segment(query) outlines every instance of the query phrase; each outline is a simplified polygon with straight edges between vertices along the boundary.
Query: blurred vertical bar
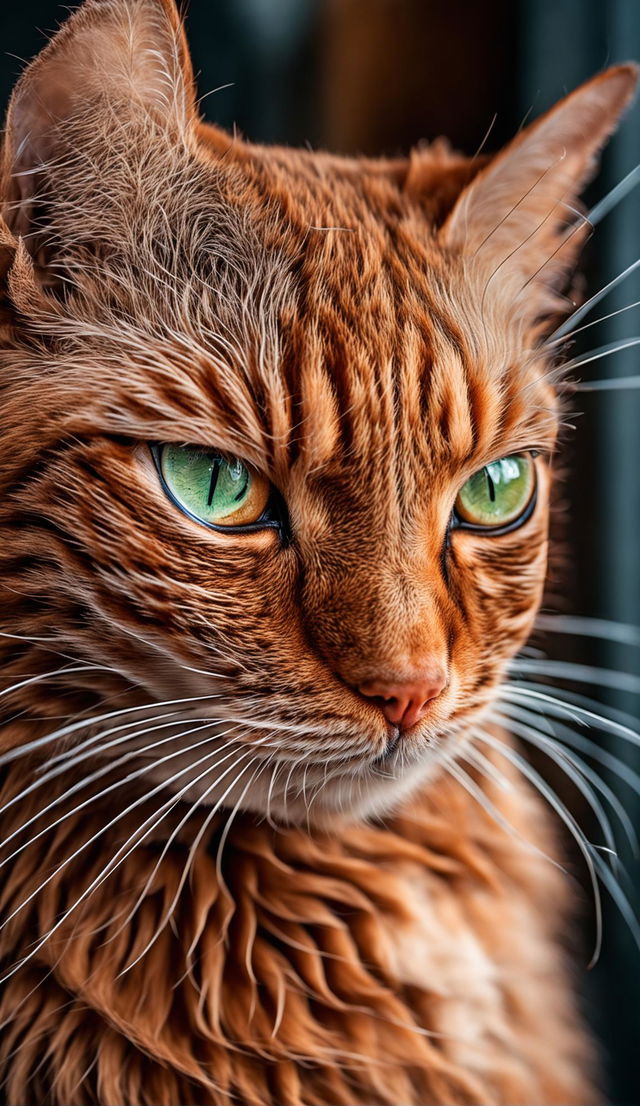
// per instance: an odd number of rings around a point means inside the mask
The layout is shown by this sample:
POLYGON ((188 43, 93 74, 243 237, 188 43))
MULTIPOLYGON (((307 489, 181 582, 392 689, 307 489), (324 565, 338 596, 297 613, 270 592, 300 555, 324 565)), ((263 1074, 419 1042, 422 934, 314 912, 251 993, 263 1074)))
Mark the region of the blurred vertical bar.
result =
MULTIPOLYGON (((577 584, 573 598, 577 612, 640 625, 640 391, 621 391, 578 394, 572 405, 578 412, 571 477, 572 511, 570 537, 577 584)), ((640 6, 633 0, 520 0, 521 103, 524 111, 534 101, 536 113, 591 74, 614 62, 640 58, 640 6)), ((640 995, 640 954, 630 928, 618 909, 609 901, 605 914, 605 942, 601 960, 591 979, 590 1014, 608 1053, 609 1088, 613 1101, 626 1106, 640 1102, 640 1075, 637 1059, 640 995)), ((640 252, 640 190, 634 191, 597 227, 586 253, 589 291, 593 293, 637 258, 640 252)), ((592 192, 595 199, 607 193, 640 159, 640 112, 636 106, 613 139, 603 159, 603 169, 592 192)), ((640 309, 636 308, 600 323, 579 336, 578 350, 587 350, 640 333, 640 309)), ((640 650, 606 641, 595 642, 587 659, 614 669, 639 672, 640 650)), ((638 374, 638 353, 631 349, 585 366, 584 378, 597 379, 638 374)), ((635 273, 594 309, 588 323, 640 299, 640 281, 635 273)), ((640 908, 640 870, 634 858, 623 856, 628 876, 620 880, 637 917, 640 908)), ((640 766, 639 750, 626 742, 604 735, 597 737, 632 768, 640 766)), ((611 778, 636 826, 640 825, 640 800, 635 792, 611 778)), ((606 699, 613 706, 638 715, 638 702, 620 692, 606 699)), ((585 687, 583 693, 602 698, 608 693, 585 687)))
POLYGON ((511 0, 494 0, 484 5, 472 0, 428 0, 322 0, 322 97, 323 141, 334 151, 376 155, 406 153, 413 144, 445 134, 454 146, 474 154, 497 112, 487 149, 496 149, 508 138, 514 127, 512 89, 514 6, 511 0))

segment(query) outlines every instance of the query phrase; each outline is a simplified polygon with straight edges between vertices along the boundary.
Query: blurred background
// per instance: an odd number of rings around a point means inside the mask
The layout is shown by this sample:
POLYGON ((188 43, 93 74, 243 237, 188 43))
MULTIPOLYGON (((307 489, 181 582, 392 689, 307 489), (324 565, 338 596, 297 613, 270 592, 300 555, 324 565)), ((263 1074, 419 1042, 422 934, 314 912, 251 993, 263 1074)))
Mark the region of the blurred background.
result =
MULTIPOLYGON (((640 58, 640 4, 635 0, 400 0, 190 0, 186 21, 205 116, 256 141, 320 146, 351 154, 405 153, 415 142, 444 134, 463 152, 495 151, 524 124, 592 73, 615 61, 640 58)), ((575 397, 564 451, 567 473, 562 498, 564 567, 554 571, 546 608, 599 621, 571 624, 576 634, 548 633, 535 642, 554 658, 640 675, 640 567, 640 392, 623 388, 581 393, 575 397)), ((640 953, 632 925, 605 896, 604 946, 598 965, 583 977, 585 1010, 605 1048, 611 1100, 619 1106, 640 1104, 640 953)), ((68 10, 55 0, 3 1, 0 17, 0 100, 4 106, 23 60, 35 54, 68 10)), ((590 294, 601 288, 640 256, 640 186, 599 223, 586 250, 584 267, 590 294)), ((585 197, 591 207, 640 160, 640 106, 635 106, 607 150, 601 173, 585 197)), ((575 351, 587 351, 640 334, 640 309, 637 305, 582 332, 575 351)), ((583 367, 583 380, 613 379, 638 373, 639 355, 632 347, 583 367)), ((629 690, 607 688, 607 678, 594 673, 587 684, 562 682, 621 711, 638 714, 638 703, 629 690)), ((636 270, 593 309, 588 322, 640 301, 640 270, 636 270)), ((640 865, 622 848, 620 880, 636 918, 640 913, 640 865)), ((579 795, 550 770, 553 784, 596 841, 600 840, 579 795)), ((569 936, 583 965, 590 961, 593 913, 585 893, 583 929, 569 936)), ((639 769, 640 750, 616 736, 591 732, 600 745, 639 769)), ((607 783, 618 793, 636 826, 640 828, 640 797, 622 778, 604 773, 607 783)), ((633 689, 632 682, 613 678, 624 687, 633 689)))

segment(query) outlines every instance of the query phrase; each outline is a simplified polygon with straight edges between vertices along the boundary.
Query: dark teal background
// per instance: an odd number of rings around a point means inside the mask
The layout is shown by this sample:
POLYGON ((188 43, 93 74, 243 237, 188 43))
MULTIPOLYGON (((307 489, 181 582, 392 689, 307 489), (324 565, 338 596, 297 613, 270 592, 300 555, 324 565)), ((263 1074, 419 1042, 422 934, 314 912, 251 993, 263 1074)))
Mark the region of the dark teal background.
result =
MULTIPOLYGON (((473 154, 497 111, 486 149, 495 149, 515 131, 529 111, 533 117, 586 77, 616 60, 640 59, 640 3, 636 0, 472 0, 225 0, 192 0, 188 10, 188 27, 205 115, 225 126, 237 125, 252 140, 337 145, 352 152, 405 152, 414 141, 446 132, 459 147, 473 154), (359 74, 370 83, 371 126, 354 123, 352 102, 336 102, 335 88, 357 88, 359 74), (386 28, 383 54, 376 55, 369 29, 380 18, 386 28), (350 57, 335 30, 348 25, 350 57), (373 49, 373 62, 367 69, 360 56, 373 49)), ((566 610, 640 626, 640 390, 580 395, 570 420, 576 427, 567 444, 567 569, 557 585, 566 610)), ((586 982, 585 1004, 607 1051, 611 1098, 620 1106, 640 1104, 640 952, 619 913, 607 904, 603 956, 586 982)), ((28 58, 39 49, 66 9, 52 0, 26 0, 10 6, 3 0, 0 26, 0 100, 4 103, 21 65, 15 57, 28 58)), ((590 290, 596 291, 640 254, 640 188, 598 227, 584 257, 590 290)), ((600 176, 587 195, 596 200, 640 160, 640 110, 636 106, 609 147, 600 176)), ((557 656, 639 672, 640 650, 586 639, 550 637, 544 647, 557 656)), ((587 348, 640 332, 640 307, 589 330, 587 348)), ((640 357, 633 349, 585 368, 585 378, 639 373, 640 357)), ((593 318, 640 299, 640 279, 636 274, 596 308, 593 318)), ((627 889, 636 909, 640 909, 638 864, 627 856, 627 889)), ((613 779, 636 823, 640 827, 640 799, 613 779)), ((640 769, 638 752, 609 741, 610 748, 640 769)), ((581 962, 587 962, 589 933, 575 932, 581 962)), ((607 701, 637 713, 637 705, 620 695, 607 701)))

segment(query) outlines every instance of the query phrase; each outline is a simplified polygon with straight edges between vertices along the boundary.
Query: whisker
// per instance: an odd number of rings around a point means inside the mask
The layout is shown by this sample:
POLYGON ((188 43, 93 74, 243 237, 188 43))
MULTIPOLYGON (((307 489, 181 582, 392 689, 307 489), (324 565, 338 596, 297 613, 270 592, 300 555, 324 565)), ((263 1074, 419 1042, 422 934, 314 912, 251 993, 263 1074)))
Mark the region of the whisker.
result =
POLYGON ((222 858, 226 842, 228 838, 232 823, 236 816, 242 804, 249 789, 270 762, 269 758, 257 766, 245 787, 226 821, 221 835, 216 854, 216 871, 218 880, 221 885, 224 885, 224 879, 222 869, 222 858))
POLYGON ((0 631, 0 638, 5 638, 9 640, 20 641, 34 645, 43 651, 59 656, 74 663, 78 663, 78 658, 72 655, 53 648, 42 643, 57 641, 57 637, 31 636, 13 633, 5 631, 0 631))
MULTIPOLYGON (((615 775, 633 791, 640 796, 640 774, 634 771, 628 763, 606 749, 602 749, 598 743, 571 729, 566 723, 553 718, 553 731, 557 740, 561 740, 585 753, 592 760, 596 760, 615 775)), ((501 702, 500 706, 507 718, 516 717, 532 724, 538 722, 545 721, 552 727, 552 720, 534 710, 516 706, 513 702, 501 702)))
MULTIPOLYGON (((43 882, 33 891, 29 895, 0 925, 0 931, 61 872, 65 867, 118 822, 147 800, 162 790, 166 790, 169 782, 173 784, 176 780, 203 762, 210 759, 218 754, 218 750, 214 750, 193 762, 177 772, 170 781, 162 781, 151 790, 139 796, 123 810, 119 811, 106 825, 102 827, 74 851, 70 856, 65 858, 43 882)), ((189 781, 177 794, 173 793, 164 805, 179 799, 196 781, 189 781)), ((78 903, 86 896, 85 892, 78 903)), ((226 759, 234 753, 228 753, 226 759)), ((58 922, 54 928, 58 929, 58 922)), ((42 947, 43 940, 38 947, 42 947)))
POLYGON ((599 958, 602 944, 602 905, 596 869, 598 865, 590 844, 577 822, 553 790, 528 761, 513 749, 484 731, 477 731, 478 738, 516 767, 548 803, 565 825, 574 839, 585 861, 593 891, 596 929, 594 948, 589 967, 593 966, 599 958))
MULTIPOLYGON (((162 928, 170 920, 175 909, 181 892, 188 877, 198 847, 208 827, 228 793, 236 784, 244 773, 258 757, 253 757, 249 763, 235 779, 223 797, 214 806, 205 819, 190 848, 176 892, 164 920, 158 927, 151 943, 156 939, 162 928)), ((219 865, 222 850, 233 821, 250 787, 269 762, 268 759, 257 766, 241 793, 225 824, 216 855, 216 869, 219 887, 226 890, 226 883, 219 865)), ((197 931, 185 954, 186 970, 173 986, 174 990, 178 987, 184 978, 192 972, 193 964, 193 955, 199 939, 197 931)), ((130 964, 124 971, 129 971, 130 964)), ((144 951, 148 951, 149 945, 144 951)))
MULTIPOLYGON (((111 858, 101 871, 62 916, 32 948, 28 953, 0 978, 0 983, 4 983, 32 959, 84 900, 98 888, 127 858, 178 804, 182 796, 192 785, 194 781, 189 781, 136 829, 111 858)), ((155 793, 160 788, 155 788, 151 793, 140 797, 115 819, 86 842, 60 865, 36 890, 0 925, 0 930, 56 875, 94 840, 100 836, 118 819, 155 793)), ((203 757, 173 777, 171 783, 180 776, 207 758, 203 757)), ((217 755, 215 751, 207 756, 211 758, 217 755)), ((208 771, 217 765, 210 765, 208 771)))
MULTIPOLYGON (((39 749, 46 745, 92 725, 128 714, 132 714, 168 706, 181 705, 185 703, 206 701, 218 696, 204 695, 147 703, 136 706, 122 708, 68 724, 63 727, 14 749, 9 750, 0 755, 0 767, 39 749)), ((100 733, 94 737, 96 741, 100 739, 100 733)))
POLYGON ((640 949, 640 924, 633 908, 618 882, 607 865, 601 862, 600 858, 596 855, 593 860, 597 860, 598 875, 627 925, 636 944, 640 949))
MULTIPOLYGON (((557 717, 549 718, 535 709, 536 704, 524 706, 511 702, 500 702, 500 709, 509 717, 519 717, 532 724, 544 721, 553 728, 553 732, 556 737, 560 735, 562 740, 580 750, 592 759, 596 760, 627 784, 636 794, 640 795, 640 774, 633 770, 628 762, 616 756, 591 739, 571 728, 567 723, 566 717, 564 722, 557 717)), ((583 725, 579 720, 575 720, 577 725, 583 725)))
MULTIPOLYGON (((128 627, 120 623, 118 628, 141 643, 150 648, 154 648, 164 656, 166 656, 166 651, 158 644, 145 638, 141 635, 128 627)), ((221 673, 204 670, 192 667, 186 664, 182 660, 176 661, 183 670, 220 679, 227 679, 228 677, 221 673)), ((176 660, 172 653, 172 660, 176 660)))
POLYGON ((464 749, 463 758, 467 759, 477 767, 487 779, 491 780, 497 787, 501 791, 505 793, 512 793, 514 788, 512 782, 481 751, 471 744, 464 749))
POLYGON ((640 265, 640 259, 637 259, 579 307, 550 335, 545 344, 555 343, 562 338, 575 333, 575 324, 588 314, 604 297, 636 270, 640 265))
MULTIPOLYGON (((572 387, 574 391, 583 392, 616 391, 628 389, 634 390, 640 387, 640 375, 625 377, 617 377, 593 381, 575 383, 572 387)), ((627 345, 633 345, 640 344, 640 342, 635 341, 627 345)), ((627 346, 623 345, 619 349, 627 348, 627 346)))
MULTIPOLYGON (((443 763, 447 771, 480 806, 508 835, 518 840, 526 850, 540 857, 565 874, 565 870, 559 862, 522 835, 505 816, 486 794, 451 755, 443 753, 443 763)), ((474 757, 478 752, 471 743, 464 751, 464 758, 469 757, 470 762, 474 764, 474 757)), ((485 758, 478 758, 475 765, 485 774, 482 763, 485 758)), ((474 730, 473 739, 479 736, 478 732, 474 730)))
POLYGON ((483 138, 475 152, 471 160, 475 161, 481 153, 490 136, 499 114, 495 112, 491 121, 483 138))
POLYGON ((7 688, 0 691, 0 698, 4 697, 11 694, 20 689, 33 684, 62 675, 62 676, 84 672, 95 671, 107 671, 112 672, 116 670, 108 666, 91 664, 74 667, 65 666, 61 668, 32 676, 24 679, 7 688))
POLYGON ((634 694, 640 692, 640 677, 629 673, 612 670, 596 666, 550 659, 517 658, 511 662, 510 667, 516 674, 520 672, 544 675, 560 679, 564 678, 579 683, 592 684, 595 680, 602 686, 634 694))
MULTIPOLYGON (((127 920, 131 920, 145 897, 161 864, 176 836, 193 815, 195 809, 202 804, 214 788, 232 771, 238 767, 238 763, 250 756, 249 762, 232 780, 222 795, 208 812, 192 844, 172 901, 152 936, 137 957, 118 973, 118 979, 135 966, 146 954, 156 941, 175 909, 186 880, 197 849, 211 821, 230 792, 244 773, 257 759, 255 754, 251 756, 252 750, 247 750, 205 789, 204 793, 188 808, 187 812, 172 831, 163 848, 150 875, 127 920)), ((247 785, 241 796, 241 801, 248 789, 247 785)), ((206 775, 210 771, 209 767, 202 775, 206 775)))
POLYGON ((271 807, 273 790, 275 786, 277 775, 283 763, 280 759, 276 759, 272 771, 266 798, 266 810, 265 817, 268 824, 271 828, 275 830, 278 828, 271 816, 271 807))
MULTIPOLYGON (((583 696, 577 696, 566 689, 555 689, 557 693, 561 690, 561 697, 550 695, 545 685, 533 684, 521 680, 517 685, 510 681, 503 685, 501 693, 505 698, 514 697, 535 703, 544 702, 548 712, 562 718, 567 718, 603 729, 636 745, 640 744, 640 734, 630 726, 582 706, 581 701, 595 706, 599 705, 583 696), (544 687, 545 691, 537 690, 544 687)), ((629 717, 620 712, 615 712, 621 717, 629 717)))
POLYGON ((592 208, 587 217, 594 227, 604 216, 626 197, 629 192, 640 182, 640 164, 634 168, 619 182, 592 208))
MULTIPOLYGON (((640 300, 638 300, 626 305, 623 307, 603 315, 592 321, 567 332, 567 336, 573 340, 576 335, 626 312, 636 307, 640 306, 640 300)), ((544 343, 545 347, 550 347, 563 341, 562 337, 555 340, 549 340, 544 343)))
MULTIPOLYGON (((154 761, 152 765, 146 764, 125 776, 119 778, 97 793, 93 793, 70 811, 66 812, 39 832, 27 842, 0 861, 0 869, 21 852, 51 830, 89 805, 93 804, 115 790, 119 789, 148 772, 152 767, 156 768, 174 758, 201 746, 206 743, 223 737, 231 731, 211 735, 195 743, 181 747, 173 752, 154 761)), ((149 744, 142 749, 130 752, 113 763, 108 763, 99 771, 86 778, 79 781, 45 807, 34 814, 2 841, 3 847, 27 828, 69 797, 104 775, 113 773, 116 768, 136 755, 140 755, 167 742, 180 741, 190 734, 211 728, 213 722, 204 719, 204 723, 149 744)), ((170 725, 179 724, 175 722, 170 725)))
MULTIPOLYGON (((95 752, 94 747, 87 752, 85 742, 79 748, 78 755, 66 762, 43 774, 39 774, 37 779, 17 793, 0 808, 0 815, 51 780, 75 768, 95 752)), ((185 720, 175 716, 170 722, 160 723, 151 727, 140 729, 148 720, 147 718, 140 719, 134 727, 133 731, 127 733, 125 737, 119 738, 100 747, 100 751, 104 751, 123 741, 129 741, 133 736, 137 739, 147 733, 179 725, 185 720)), ((99 778, 114 766, 111 762, 91 775, 90 779, 99 778)), ((136 749, 128 751, 123 758, 116 763, 120 764, 135 755, 136 749)), ((174 715, 179 716, 178 711, 157 717, 164 718, 174 715)), ((80 784, 74 787, 68 794, 72 794, 80 784)), ((192 719, 196 721, 206 721, 206 719, 192 719)), ((126 728, 131 730, 131 723, 126 728)), ((110 732, 115 731, 105 731, 105 736, 110 732)), ((125 727, 117 727, 118 731, 125 727)))
POLYGON ((640 627, 611 620, 572 615, 542 614, 536 620, 536 629, 569 635, 578 635, 601 638, 626 645, 640 646, 640 627))
POLYGON ((613 807, 621 805, 612 791, 589 766, 561 746, 553 739, 512 717, 501 716, 496 712, 492 715, 497 722, 507 722, 512 733, 541 751, 562 770, 584 797, 591 808, 603 834, 606 845, 613 856, 618 860, 615 834, 605 810, 593 789, 600 791, 611 803, 613 807))
MULTIPOLYGON (((562 366, 563 373, 569 372, 596 361, 640 344, 640 337, 636 337, 614 341, 580 355, 566 362, 562 366)), ((594 382, 588 381, 570 385, 578 390, 586 390, 601 382, 594 382)), ((613 383, 617 382, 620 378, 614 378, 613 383)))
MULTIPOLYGON (((545 722, 549 727, 553 740, 571 745, 601 763, 625 782, 640 796, 640 777, 629 768, 624 762, 599 746, 591 740, 577 733, 556 719, 552 722, 544 716, 511 703, 505 704, 500 703, 500 710, 495 710, 494 716, 510 728, 514 719, 519 720, 539 734, 536 725, 545 722)), ((599 789, 605 794, 624 829, 634 854, 639 854, 640 848, 635 828, 623 804, 613 790, 597 774, 593 773, 599 789)), ((579 760, 581 771, 586 771, 589 767, 584 761, 579 760)), ((570 754, 578 760, 577 754, 570 754)))

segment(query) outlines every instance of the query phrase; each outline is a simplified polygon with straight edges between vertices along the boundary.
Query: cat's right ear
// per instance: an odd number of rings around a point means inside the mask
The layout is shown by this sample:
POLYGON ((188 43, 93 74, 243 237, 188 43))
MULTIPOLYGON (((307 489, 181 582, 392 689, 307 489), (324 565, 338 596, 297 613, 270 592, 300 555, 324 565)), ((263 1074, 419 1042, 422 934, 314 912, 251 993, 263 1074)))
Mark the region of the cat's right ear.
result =
POLYGON ((639 69, 632 63, 613 67, 586 82, 525 130, 484 168, 462 192, 440 232, 440 242, 459 251, 468 263, 477 267, 483 276, 483 301, 488 292, 497 295, 525 317, 541 318, 563 309, 563 301, 556 296, 572 272, 589 227, 576 207, 579 195, 596 170, 600 152, 617 125, 635 92, 639 69))
MULTIPOLYGON (((186 140, 196 112, 193 76, 183 28, 173 0, 86 0, 21 76, 10 101, 5 130, 3 177, 4 218, 15 234, 28 234, 34 219, 33 205, 37 203, 44 168, 82 160, 82 133, 101 134, 107 147, 113 133, 126 127, 132 116, 164 128, 178 141, 186 140)), ((92 166, 99 179, 100 164, 92 166)))

